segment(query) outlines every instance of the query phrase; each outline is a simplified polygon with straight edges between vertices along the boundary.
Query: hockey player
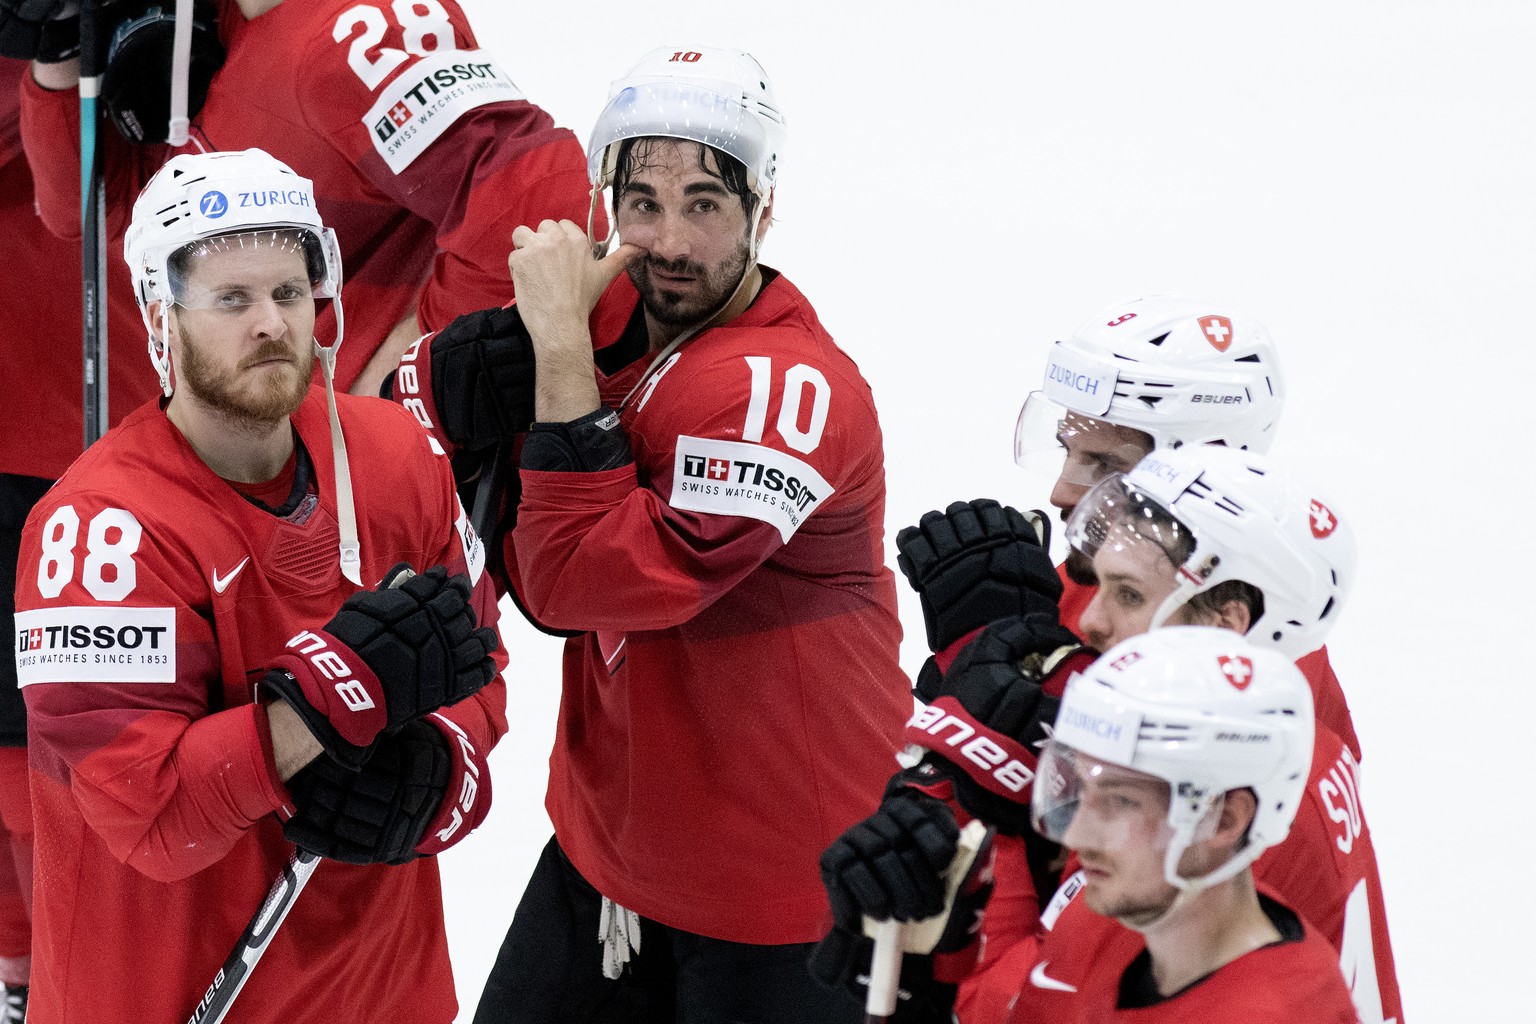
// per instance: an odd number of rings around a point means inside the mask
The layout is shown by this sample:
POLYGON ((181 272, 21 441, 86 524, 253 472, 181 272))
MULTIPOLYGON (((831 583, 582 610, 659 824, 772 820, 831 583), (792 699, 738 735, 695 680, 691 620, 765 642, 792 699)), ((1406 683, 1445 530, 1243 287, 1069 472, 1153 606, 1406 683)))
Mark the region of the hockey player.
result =
MULTIPOLYGON (((176 148, 162 143, 173 4, 122 0, 105 8, 101 16, 120 23, 104 84, 113 121, 141 142, 130 146, 116 131, 104 130, 110 239, 121 237, 131 203, 146 179, 174 153, 261 148, 320 183, 321 214, 337 233, 348 270, 347 295, 353 341, 338 357, 337 386, 374 395, 409 343, 464 311, 505 303, 512 292, 503 264, 506 241, 515 226, 549 217, 579 217, 588 205, 583 158, 577 139, 529 101, 478 42, 456 0, 305 0, 214 0, 197 4, 191 83, 195 104, 198 67, 211 68, 204 104, 191 116, 190 141, 176 148)), ((53 232, 79 236, 78 61, 66 46, 39 53, 22 94, 23 136, 36 175, 41 213, 53 232)), ((334 333, 323 319, 320 334, 334 333)))
POLYGON ((1299 1020, 1353 1024, 1357 1019, 1331 947, 1292 909, 1253 882, 1252 860, 1285 838, 1304 789, 1314 733, 1309 688, 1292 663, 1272 650, 1251 645, 1223 628, 1175 627, 1142 635, 1113 648, 1068 684, 1033 790, 1033 823, 1041 833, 1073 850, 1083 866, 1078 894, 1053 908, 1053 926, 1036 941, 1029 981, 1008 1018, 1014 1023, 1124 1020, 1198 1022, 1299 1020))
MULTIPOLYGON (((1285 390, 1268 330, 1253 319, 1219 305, 1169 296, 1153 296, 1118 305, 1079 326, 1068 339, 1053 344, 1040 391, 1030 393, 1021 411, 1015 437, 1015 457, 1023 466, 1056 474, 1050 500, 1065 519, 1088 489, 1111 473, 1127 471, 1150 450, 1208 444, 1266 452, 1276 432, 1285 390)), ((953 653, 944 646, 993 620, 1032 609, 1040 594, 1059 603, 1061 623, 1081 635, 1078 619, 1095 594, 1093 573, 1069 552, 1060 572, 1060 585, 1048 579, 1035 548, 1036 532, 1018 514, 985 500, 926 514, 919 526, 898 533, 902 569, 922 598, 932 647, 945 665, 953 653)), ((1317 718, 1345 739, 1358 760, 1360 749, 1346 701, 1324 649, 1299 653, 1299 666, 1312 684, 1317 718)))
MULTIPOLYGON (((1066 527, 1072 545, 1104 582, 1083 621, 1105 647, 1168 623, 1219 624, 1288 654, 1318 646, 1336 619, 1354 574, 1354 547, 1350 532, 1325 499, 1258 454, 1207 445, 1152 452, 1129 475, 1109 477, 1081 500, 1066 527)), ((1375 854, 1359 800, 1357 760, 1339 737, 1319 722, 1310 776, 1295 826, 1285 844, 1258 860, 1256 874, 1334 944, 1364 1020, 1402 1019, 1375 854)), ((945 710, 1025 743, 1016 756, 1033 769, 1032 743, 1042 735, 1037 722, 1050 720, 1053 699, 1081 659, 1071 635, 1038 615, 1001 624, 961 653, 942 682, 928 673, 920 695, 945 710), (1061 645, 1060 651, 1042 667, 1039 654, 1061 645), (1017 667, 1033 655, 1033 668, 1017 667)), ((1030 871, 1021 817, 1022 792, 979 792, 988 776, 972 771, 954 781, 963 806, 1004 830, 997 840, 997 886, 988 911, 981 967, 961 984, 960 1008, 967 1019, 997 1020, 1029 969, 1038 887, 1050 885, 1030 871)), ((944 727, 935 713, 908 737, 942 753, 944 727)), ((871 857, 847 852, 829 883, 871 857)), ((941 765, 971 766, 952 752, 941 765)), ((942 819, 949 813, 931 802, 923 806, 942 819)))
POLYGON ((339 861, 321 864, 244 988, 236 1014, 245 1022, 312 1019, 317 1005, 337 1024, 389 1018, 448 1023, 456 1016, 434 859, 482 818, 490 801, 485 756, 505 725, 493 592, 447 467, 406 413, 373 398, 334 397, 329 381, 339 335, 323 348, 315 335, 315 298, 330 301, 341 326, 336 238, 318 218, 312 184, 266 154, 255 151, 174 157, 150 182, 136 204, 125 247, 157 370, 173 394, 134 412, 75 463, 34 509, 22 538, 16 666, 29 707, 33 799, 38 823, 32 1021, 187 1020, 292 850, 289 840, 339 861), (238 204, 245 193, 270 197, 261 209, 238 204), (318 354, 326 387, 309 386, 318 354))
POLYGON ((595 205, 610 187, 620 246, 600 260, 587 233, 567 220, 517 228, 510 264, 518 296, 515 308, 472 317, 410 353, 400 372, 418 389, 424 418, 443 349, 504 353, 503 366, 537 360, 537 388, 499 401, 527 401, 535 416, 521 451, 522 500, 505 554, 521 602, 546 626, 570 631, 547 804, 556 833, 529 885, 483 993, 476 1021, 656 1020, 821 1021, 853 1019, 811 982, 805 960, 827 914, 814 863, 820 850, 877 799, 911 703, 899 663, 894 583, 882 557, 884 486, 880 429, 869 387, 789 279, 756 258, 770 222, 785 126, 762 67, 741 51, 682 46, 652 52, 615 84, 588 147, 595 205))

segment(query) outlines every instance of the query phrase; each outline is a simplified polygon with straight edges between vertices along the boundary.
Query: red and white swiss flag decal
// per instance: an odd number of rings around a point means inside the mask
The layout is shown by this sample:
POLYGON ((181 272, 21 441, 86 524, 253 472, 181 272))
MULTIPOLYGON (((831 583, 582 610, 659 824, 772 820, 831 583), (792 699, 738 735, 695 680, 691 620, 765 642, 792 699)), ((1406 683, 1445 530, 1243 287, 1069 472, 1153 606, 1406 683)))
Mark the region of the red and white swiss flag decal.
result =
POLYGON ((1334 530, 1338 523, 1336 516, 1327 507, 1314 498, 1310 503, 1309 510, 1309 524, 1313 536, 1318 539, 1323 539, 1329 536, 1334 530))
POLYGON ((1231 684, 1240 691, 1246 690, 1253 678, 1253 667, 1250 659, 1243 656, 1219 656, 1218 661, 1223 673, 1231 684))
POLYGON ((1216 350, 1224 352, 1229 348, 1233 335, 1232 323, 1228 317, 1217 315, 1209 315, 1198 318, 1198 322, 1205 337, 1216 350))
POLYGON ((729 477, 730 464, 728 460, 712 458, 707 460, 707 468, 706 472, 709 479, 716 480, 724 480, 729 477))

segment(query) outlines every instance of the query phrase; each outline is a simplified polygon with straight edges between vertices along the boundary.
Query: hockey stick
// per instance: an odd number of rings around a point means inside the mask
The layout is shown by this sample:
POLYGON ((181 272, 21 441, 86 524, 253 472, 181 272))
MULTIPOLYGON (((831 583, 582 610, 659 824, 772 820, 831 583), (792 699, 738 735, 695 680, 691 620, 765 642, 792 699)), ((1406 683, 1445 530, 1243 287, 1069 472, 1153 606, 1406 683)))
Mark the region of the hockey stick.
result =
POLYGON ((188 1020, 186 1024, 221 1024, 235 999, 266 950, 274 935, 317 866, 319 855, 297 849, 275 881, 263 903, 242 934, 225 962, 218 970, 201 1002, 188 1020))
POLYGON ((107 347, 105 302, 105 191, 101 155, 97 143, 98 112, 97 103, 100 81, 95 0, 88 0, 80 6, 80 125, 82 226, 82 410, 84 447, 88 447, 105 432, 108 419, 107 400, 107 347))

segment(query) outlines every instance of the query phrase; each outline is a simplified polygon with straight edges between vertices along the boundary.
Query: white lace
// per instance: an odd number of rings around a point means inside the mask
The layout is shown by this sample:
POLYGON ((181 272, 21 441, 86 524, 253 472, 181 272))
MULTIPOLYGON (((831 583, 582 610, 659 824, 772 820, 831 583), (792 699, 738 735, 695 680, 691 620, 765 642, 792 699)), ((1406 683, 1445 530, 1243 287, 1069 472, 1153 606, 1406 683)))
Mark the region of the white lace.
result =
POLYGON ((640 920, 637 914, 604 896, 602 900, 599 929, 599 938, 603 945, 603 974, 606 979, 619 979, 632 954, 639 953, 641 944, 640 920))

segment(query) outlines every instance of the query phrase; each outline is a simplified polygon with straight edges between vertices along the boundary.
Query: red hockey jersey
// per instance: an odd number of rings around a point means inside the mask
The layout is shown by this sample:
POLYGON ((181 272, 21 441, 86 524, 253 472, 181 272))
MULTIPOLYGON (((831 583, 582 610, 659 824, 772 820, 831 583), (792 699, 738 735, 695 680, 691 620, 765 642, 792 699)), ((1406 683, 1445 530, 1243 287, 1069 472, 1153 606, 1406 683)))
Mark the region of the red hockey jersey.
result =
MULTIPOLYGON (((852 361, 835 346, 804 297, 786 279, 767 270, 767 283, 750 308, 726 325, 701 332, 647 376, 648 352, 599 382, 604 402, 616 407, 637 387, 621 413, 636 457, 633 465, 598 473, 522 472, 522 502, 506 556, 532 615, 551 626, 586 631, 566 644, 562 698, 547 804, 559 841, 581 873, 604 894, 647 918, 710 937, 750 943, 813 942, 824 933, 828 909, 816 866, 822 849, 878 802, 911 707, 909 685, 898 664, 899 627, 892 574, 883 562, 884 482, 881 435, 870 390, 852 361)), ((604 294, 592 319, 596 345, 609 347, 626 331, 639 298, 625 275, 604 294)))
MULTIPOLYGON (((17 667, 30 715, 29 745, 36 824, 36 901, 30 1019, 39 1022, 186 1020, 292 850, 280 830, 289 795, 277 776, 265 716, 253 702, 256 680, 297 630, 323 626, 356 587, 341 578, 329 430, 323 391, 312 389, 292 421, 313 462, 314 489, 284 520, 253 505, 207 467, 155 403, 141 408, 86 453, 36 507, 24 533, 18 573, 17 667)), ((394 1019, 449 1024, 455 1013, 435 858, 396 867, 321 863, 239 998, 236 1019, 275 1022, 315 1019, 317 1006, 336 1024, 394 1019)), ((398 561, 471 573, 481 622, 495 624, 496 607, 483 552, 457 501, 448 465, 405 412, 382 401, 339 396, 341 423, 348 439, 365 581, 377 581, 398 561)), ((505 689, 499 678, 475 697, 444 711, 483 752, 505 731, 505 689)))
POLYGON ((1146 948, 1142 936, 1114 920, 1093 913, 1080 897, 1068 902, 1050 930, 1033 940, 1033 960, 1010 1016, 983 1017, 963 1012, 958 1018, 964 1024, 1007 1021, 1011 1024, 1098 1024, 1102 1022, 1202 1024, 1297 1024, 1355 1024, 1355 1014, 1337 967, 1334 952, 1323 939, 1283 907, 1261 896, 1266 911, 1287 939, 1247 953, 1177 993, 1146 1006, 1121 1008, 1122 981, 1146 948))
MULTIPOLYGON (((31 172, 21 146, 19 111, 22 79, 30 78, 28 62, 0 56, 0 237, 8 266, 33 270, 45 267, 48 277, 10 306, 0 326, 0 341, 8 362, 18 369, 14 386, 7 389, 6 437, 0 445, 0 472, 56 480, 83 449, 80 243, 55 237, 37 216, 31 172)), ((145 354, 146 334, 131 295, 130 277, 118 250, 109 254, 107 292, 129 297, 129 302, 109 302, 108 408, 113 424, 158 393, 157 379, 145 354)), ((68 177, 76 209, 79 203, 77 166, 68 177)))
MULTIPOLYGON (((345 269, 344 295, 347 342, 338 353, 337 387, 347 388, 392 327, 419 302, 418 321, 424 330, 440 328, 461 312, 504 304, 513 294, 506 259, 513 227, 566 217, 585 224, 589 191, 584 157, 577 139, 529 101, 477 42, 456 0, 416 0, 412 4, 373 0, 291 0, 248 22, 234 0, 219 0, 219 33, 228 53, 182 151, 263 149, 315 182, 319 212, 338 236, 345 269)), ((78 92, 45 92, 27 77, 22 99, 24 137, 45 222, 62 237, 79 237, 78 92)), ((120 261, 123 234, 137 192, 174 151, 165 146, 129 146, 109 128, 100 135, 107 147, 109 250, 120 261)), ((316 328, 322 339, 335 335, 329 309, 316 328)), ((131 289, 113 288, 108 301, 132 303, 131 289)))

